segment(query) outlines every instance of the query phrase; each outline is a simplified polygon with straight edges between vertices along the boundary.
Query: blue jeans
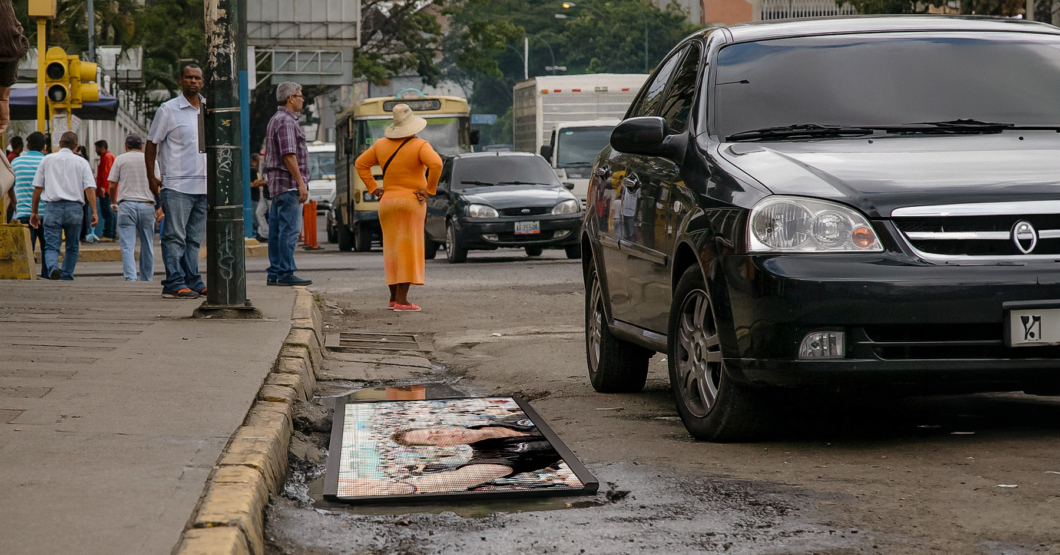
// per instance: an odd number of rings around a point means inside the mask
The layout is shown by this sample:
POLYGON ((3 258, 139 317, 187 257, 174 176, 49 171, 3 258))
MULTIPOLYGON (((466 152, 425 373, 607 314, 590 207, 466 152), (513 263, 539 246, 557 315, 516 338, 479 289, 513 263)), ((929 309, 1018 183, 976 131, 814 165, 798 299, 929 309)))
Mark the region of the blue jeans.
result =
POLYGON ((139 281, 152 281, 154 261, 153 244, 155 213, 153 204, 136 201, 123 201, 118 205, 117 216, 117 226, 122 254, 123 268, 123 274, 126 281, 137 281, 137 268, 135 260, 135 247, 137 236, 139 236, 141 247, 139 265, 139 281))
MULTIPOLYGON (((31 241, 31 251, 35 249, 39 240, 41 249, 41 267, 40 278, 48 278, 48 268, 44 256, 45 246, 44 227, 43 223, 44 219, 44 215, 42 212, 39 216, 41 221, 41 226, 37 228, 30 227, 31 241)), ((24 216, 17 219, 23 224, 28 225, 31 216, 24 216)))
POLYGON ((267 270, 267 280, 271 281, 289 279, 297 269, 295 265, 294 254, 301 228, 302 210, 302 204, 299 200, 299 190, 291 190, 272 197, 269 213, 268 236, 268 252, 270 264, 267 270))
POLYGON ((47 215, 43 223, 45 239, 44 262, 49 270, 58 267, 59 248, 63 240, 64 231, 66 244, 64 261, 61 270, 61 280, 72 280, 79 253, 79 244, 80 234, 84 217, 82 204, 74 201, 55 201, 49 203, 47 207, 47 215))
POLYGON ((198 258, 202 242, 205 238, 206 226, 207 200, 206 195, 191 195, 163 188, 160 197, 161 206, 166 218, 165 230, 161 238, 162 255, 166 273, 166 279, 162 281, 163 293, 175 293, 184 288, 189 288, 197 292, 202 291, 206 287, 198 270, 198 258))
POLYGON ((109 192, 103 196, 97 198, 97 208, 99 212, 101 222, 103 225, 103 230, 100 237, 116 238, 116 215, 111 209, 111 198, 109 192))

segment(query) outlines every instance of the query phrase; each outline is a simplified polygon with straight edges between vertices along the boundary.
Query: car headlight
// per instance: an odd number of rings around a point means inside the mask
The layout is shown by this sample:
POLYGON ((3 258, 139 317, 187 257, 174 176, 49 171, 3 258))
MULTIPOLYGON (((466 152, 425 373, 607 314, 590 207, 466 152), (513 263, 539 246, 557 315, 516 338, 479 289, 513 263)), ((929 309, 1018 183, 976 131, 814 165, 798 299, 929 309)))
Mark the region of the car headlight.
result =
POLYGON ((566 200, 558 204, 553 208, 552 213, 554 215, 575 214, 580 212, 580 203, 576 200, 566 200))
POLYGON ((835 203, 798 197, 772 196, 761 201, 750 211, 748 239, 750 252, 883 252, 883 247, 866 217, 849 207, 835 203))
POLYGON ((497 218, 499 215, 497 211, 492 207, 486 205, 476 204, 470 204, 467 209, 469 217, 476 218, 497 218))

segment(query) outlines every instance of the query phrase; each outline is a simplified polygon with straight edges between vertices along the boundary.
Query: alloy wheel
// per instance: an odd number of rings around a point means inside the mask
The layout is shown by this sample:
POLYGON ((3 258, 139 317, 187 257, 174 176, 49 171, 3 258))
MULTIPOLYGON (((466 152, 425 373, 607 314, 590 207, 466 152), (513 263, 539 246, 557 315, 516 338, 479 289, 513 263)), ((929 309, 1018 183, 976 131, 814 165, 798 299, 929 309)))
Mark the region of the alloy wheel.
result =
POLYGON ((679 392, 691 415, 702 418, 714 408, 717 399, 722 367, 722 358, 717 328, 711 311, 709 298, 704 290, 697 289, 690 292, 683 301, 679 317, 679 325, 676 366, 679 392))
POLYGON ((590 312, 586 330, 589 349, 590 366, 594 372, 599 370, 599 362, 601 357, 602 333, 602 328, 605 324, 604 319, 602 297, 602 291, 598 277, 594 271, 592 278, 592 282, 590 298, 590 312))

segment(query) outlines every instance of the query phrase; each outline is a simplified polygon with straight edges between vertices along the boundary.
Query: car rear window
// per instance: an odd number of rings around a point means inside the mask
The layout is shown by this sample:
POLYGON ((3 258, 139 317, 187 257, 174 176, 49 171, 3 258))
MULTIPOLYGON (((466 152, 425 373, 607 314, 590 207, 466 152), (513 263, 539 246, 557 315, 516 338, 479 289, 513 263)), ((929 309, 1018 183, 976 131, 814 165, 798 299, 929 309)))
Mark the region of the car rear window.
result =
POLYGON ((714 96, 714 134, 723 137, 744 131, 803 124, 855 126, 864 125, 890 125, 967 119, 998 123, 1060 125, 1060 37, 1027 33, 980 32, 976 33, 893 33, 805 37, 734 44, 719 51, 714 96))
POLYGON ((456 189, 481 186, 481 183, 467 183, 473 181, 496 185, 504 182, 517 181, 548 185, 560 185, 558 178, 545 160, 538 156, 485 156, 459 159, 454 162, 453 177, 451 188, 456 189))

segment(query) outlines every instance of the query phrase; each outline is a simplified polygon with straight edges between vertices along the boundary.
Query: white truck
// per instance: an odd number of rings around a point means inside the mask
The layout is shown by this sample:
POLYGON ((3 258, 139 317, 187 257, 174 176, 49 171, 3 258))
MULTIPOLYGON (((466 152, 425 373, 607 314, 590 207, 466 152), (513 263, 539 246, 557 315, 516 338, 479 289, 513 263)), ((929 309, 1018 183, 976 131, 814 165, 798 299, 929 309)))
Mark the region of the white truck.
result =
POLYGON ((607 145, 611 130, 617 125, 648 76, 643 74, 586 74, 582 75, 542 76, 519 82, 514 86, 513 127, 513 150, 540 153, 550 162, 560 180, 574 184, 573 193, 585 203, 592 164, 597 154, 607 145))

